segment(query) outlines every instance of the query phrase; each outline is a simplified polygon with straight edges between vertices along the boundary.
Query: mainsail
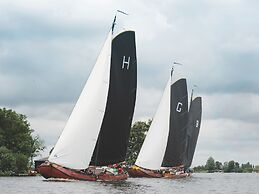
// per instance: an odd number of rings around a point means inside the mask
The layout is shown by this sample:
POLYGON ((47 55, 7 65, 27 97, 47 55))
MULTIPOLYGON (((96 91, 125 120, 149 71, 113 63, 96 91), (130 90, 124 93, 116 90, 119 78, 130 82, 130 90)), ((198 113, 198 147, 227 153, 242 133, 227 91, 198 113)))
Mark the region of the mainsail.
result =
POLYGON ((201 97, 197 97, 193 100, 191 100, 191 102, 189 112, 189 120, 187 130, 187 141, 185 157, 186 157, 185 162, 185 167, 186 169, 190 167, 192 162, 196 146, 200 128, 201 123, 202 109, 202 99, 201 97))
POLYGON ((94 148, 96 144, 99 132, 100 131, 105 112, 108 94, 110 74, 111 52, 112 32, 110 31, 96 63, 84 88, 74 108, 62 133, 49 158, 49 162, 55 163, 68 168, 77 169, 84 169, 88 167, 94 148))
POLYGON ((50 162, 58 164, 62 166, 74 169, 83 169, 87 168, 89 164, 96 165, 106 165, 124 161, 126 154, 131 124, 135 105, 137 78, 137 61, 136 56, 135 31, 126 31, 121 33, 112 40, 112 30, 111 30, 88 80, 56 145, 49 158, 50 162))
POLYGON ((134 109, 136 96, 137 72, 136 46, 135 43, 135 31, 125 31, 116 36, 112 41, 112 51, 109 88, 107 103, 103 121, 99 135, 91 161, 91 165, 101 166, 120 162, 125 160, 129 136, 134 109))
POLYGON ((161 100, 158 108, 148 132, 135 163, 136 165, 149 169, 159 170, 163 159, 167 143, 167 141, 169 130, 169 126, 170 104, 170 97, 171 79, 171 75, 168 81, 161 100))
POLYGON ((188 115, 187 116, 188 104, 188 99, 186 79, 182 78, 176 81, 172 84, 173 79, 172 78, 172 71, 168 82, 163 94, 162 99, 160 103, 156 113, 143 144, 140 151, 135 164, 141 167, 154 170, 159 170, 161 166, 166 167, 172 167, 177 165, 183 161, 183 153, 185 149, 185 139, 188 115))
POLYGON ((188 118, 188 99, 187 86, 186 79, 183 78, 178 80, 172 85, 171 84, 170 106, 170 111, 169 132, 168 139, 165 153, 162 164, 162 167, 172 167, 182 165, 184 161, 184 155, 186 144, 186 134, 188 118))

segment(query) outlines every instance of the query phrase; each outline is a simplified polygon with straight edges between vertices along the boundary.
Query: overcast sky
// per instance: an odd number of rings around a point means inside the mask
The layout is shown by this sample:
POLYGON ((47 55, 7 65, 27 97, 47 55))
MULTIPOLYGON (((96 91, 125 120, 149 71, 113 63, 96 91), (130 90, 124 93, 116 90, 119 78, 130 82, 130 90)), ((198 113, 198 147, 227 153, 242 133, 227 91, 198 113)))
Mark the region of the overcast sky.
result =
POLYGON ((259 165, 259 25, 259 1, 253 0, 198 0, 194 1, 180 0, 133 0, 129 1, 109 0, 46 0, 42 1, 26 0, 0 0, 0 107, 12 108, 18 112, 26 115, 33 129, 45 142, 49 150, 56 142, 88 77, 103 44, 112 22, 116 10, 120 9, 130 14, 129 16, 119 15, 116 28, 118 31, 124 29, 132 29, 136 31, 136 35, 138 66, 138 80, 137 101, 135 109, 134 120, 145 120, 153 117, 158 106, 163 90, 168 79, 173 61, 181 62, 183 66, 176 67, 175 74, 182 73, 187 77, 189 91, 194 84, 199 86, 195 90, 195 95, 203 97, 203 112, 202 125, 194 158, 193 165, 204 164, 209 156, 213 156, 216 160, 225 161, 234 160, 244 163, 248 161, 259 165))

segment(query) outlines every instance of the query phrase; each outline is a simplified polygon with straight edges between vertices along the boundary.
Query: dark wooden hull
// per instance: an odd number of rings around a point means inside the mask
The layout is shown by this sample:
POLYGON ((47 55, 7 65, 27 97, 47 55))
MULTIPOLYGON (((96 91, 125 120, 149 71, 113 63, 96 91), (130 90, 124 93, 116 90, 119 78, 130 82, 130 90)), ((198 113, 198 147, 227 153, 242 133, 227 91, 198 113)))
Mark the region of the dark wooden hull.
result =
POLYGON ((97 180, 109 182, 110 181, 117 181, 126 180, 128 178, 128 174, 127 174, 123 173, 125 174, 111 175, 107 174, 99 175, 97 180))
POLYGON ((158 178, 175 179, 184 178, 192 175, 190 174, 192 173, 182 173, 178 174, 162 173, 151 170, 140 168, 142 167, 135 166, 133 166, 129 168, 128 171, 130 177, 141 177, 154 178, 158 178))
POLYGON ((185 178, 189 176, 191 176, 191 174, 189 173, 176 174, 172 174, 166 173, 167 174, 163 174, 163 178, 170 179, 176 179, 185 178))
POLYGON ((141 168, 142 167, 137 167, 137 169, 134 165, 132 168, 131 166, 128 170, 129 176, 132 177, 140 177, 155 178, 161 178, 162 176, 162 174, 158 172, 154 172, 154 171, 141 168))
POLYGON ((47 163, 43 163, 45 164, 41 164, 38 168, 38 172, 46 179, 51 178, 70 179, 88 181, 113 181, 124 180, 128 178, 128 175, 126 174, 121 174, 115 175, 111 174, 101 174, 97 176, 95 175, 89 175, 80 171, 76 171, 71 169, 65 168, 61 166, 55 164, 47 163))

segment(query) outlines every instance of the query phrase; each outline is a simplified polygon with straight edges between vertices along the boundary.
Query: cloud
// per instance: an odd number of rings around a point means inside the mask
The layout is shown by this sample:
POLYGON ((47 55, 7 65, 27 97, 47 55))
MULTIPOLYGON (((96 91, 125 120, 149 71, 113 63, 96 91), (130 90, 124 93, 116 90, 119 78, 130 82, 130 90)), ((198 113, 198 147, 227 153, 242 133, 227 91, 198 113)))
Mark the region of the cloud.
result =
POLYGON ((12 107, 5 106, 6 108, 10 108, 14 109, 18 113, 26 115, 30 124, 31 128, 34 129, 34 135, 39 134, 40 136, 44 141, 47 146, 53 146, 56 142, 58 137, 59 137, 74 106, 74 104, 62 103, 55 103, 49 104, 45 103, 47 104, 24 106, 25 105, 12 107))
POLYGON ((258 149, 256 149, 259 145, 258 138, 259 140, 259 123, 250 123, 245 121, 241 121, 228 119, 214 119, 212 120, 205 120, 203 121, 201 130, 194 159, 194 166, 200 164, 205 164, 209 156, 212 156, 216 160, 223 162, 233 160, 245 163, 249 161, 254 164, 258 164, 258 158, 259 154, 258 149))
MULTIPOLYGON (((151 48, 159 57, 153 60, 154 66, 164 68, 164 64, 170 66, 173 60, 181 61, 186 66, 185 71, 189 78, 199 85, 202 92, 210 93, 247 92, 258 93, 258 80, 256 75, 258 71, 257 60, 258 62, 258 49, 259 43, 258 32, 258 28, 255 28, 259 16, 256 11, 254 2, 250 3, 242 1, 224 3, 212 1, 199 1, 194 3, 179 1, 166 1, 158 5, 154 3, 156 7, 156 11, 154 15, 158 14, 162 15, 163 21, 166 21, 167 25, 162 25, 163 22, 154 23, 153 32, 160 35, 152 40, 153 44, 160 46, 151 48), (243 75, 246 71, 250 76, 243 75)), ((143 53, 145 60, 153 58, 149 54, 143 53)))
POLYGON ((201 95, 203 98, 203 117, 206 119, 230 119, 240 121, 244 121, 254 123, 258 123, 259 107, 259 96, 258 94, 248 93, 240 93, 224 94, 218 93, 220 94, 205 95, 207 94, 201 95))

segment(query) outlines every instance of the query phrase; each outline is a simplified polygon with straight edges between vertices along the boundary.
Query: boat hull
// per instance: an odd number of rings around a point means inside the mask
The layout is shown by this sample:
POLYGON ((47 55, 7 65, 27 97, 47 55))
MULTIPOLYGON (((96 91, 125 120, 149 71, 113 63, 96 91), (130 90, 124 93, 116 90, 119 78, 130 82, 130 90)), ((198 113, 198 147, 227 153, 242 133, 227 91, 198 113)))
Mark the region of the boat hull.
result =
POLYGON ((41 164, 38 168, 38 171, 45 179, 52 178, 71 179, 82 180, 91 181, 96 181, 97 179, 95 176, 91 175, 89 175, 79 172, 54 164, 48 163, 43 163, 45 164, 41 164))
POLYGON ((163 178, 170 179, 176 179, 185 178, 191 176, 191 174, 189 173, 173 174, 165 173, 167 174, 163 174, 163 178))
POLYGON ((97 180, 108 182, 111 181, 117 181, 126 180, 128 178, 128 174, 123 173, 125 174, 111 175, 106 174, 100 175, 99 175, 97 180))
POLYGON ((155 172, 151 170, 144 169, 140 167, 132 166, 134 167, 130 167, 128 170, 129 176, 132 177, 140 177, 155 178, 161 178, 162 176, 162 174, 158 172, 155 172))
POLYGON ((141 177, 154 178, 158 178, 175 179, 184 178, 192 175, 190 174, 192 173, 182 173, 178 174, 162 173, 151 170, 140 168, 142 167, 135 166, 133 166, 129 168, 128 171, 130 177, 141 177))
POLYGON ((115 181, 124 180, 128 178, 128 175, 124 173, 122 174, 115 175, 105 174, 101 174, 97 176, 95 175, 89 175, 84 173, 80 171, 76 171, 71 169, 65 168, 61 166, 55 164, 49 163, 45 163, 41 165, 40 165, 38 169, 38 171, 45 179, 51 178, 70 179, 88 181, 115 181))

